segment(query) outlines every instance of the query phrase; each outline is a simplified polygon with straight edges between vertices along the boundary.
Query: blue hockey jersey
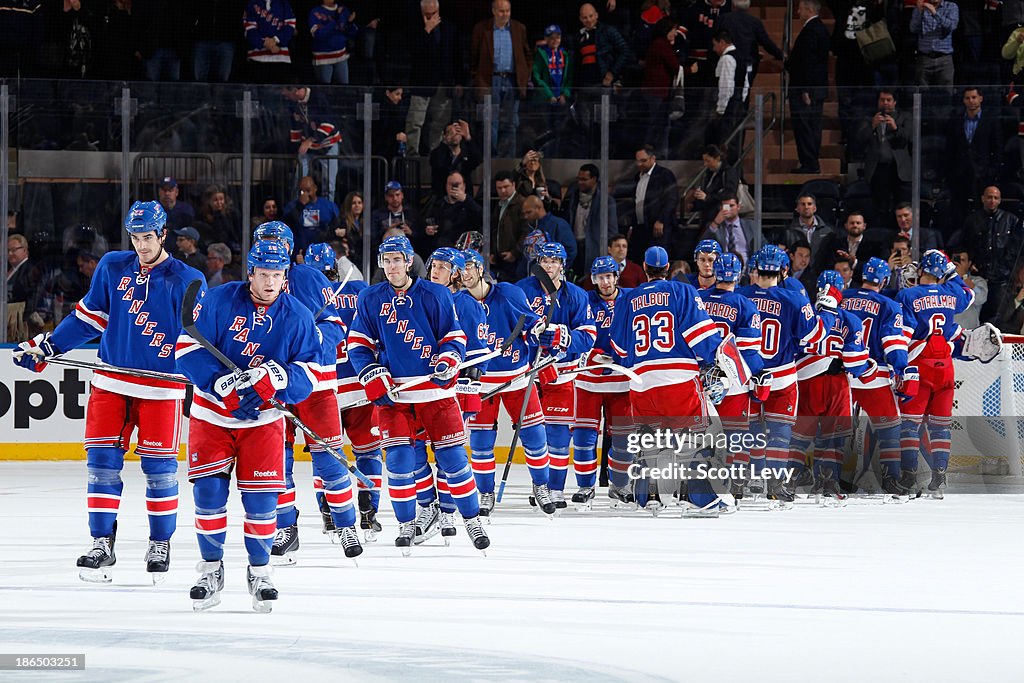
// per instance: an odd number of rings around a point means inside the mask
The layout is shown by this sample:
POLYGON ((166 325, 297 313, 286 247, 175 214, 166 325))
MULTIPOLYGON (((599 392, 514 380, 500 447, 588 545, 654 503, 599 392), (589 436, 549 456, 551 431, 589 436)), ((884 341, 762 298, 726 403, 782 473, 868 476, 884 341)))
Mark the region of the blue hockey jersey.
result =
POLYGON ((800 294, 810 302, 809 294, 801 281, 793 277, 786 277, 780 281, 779 286, 783 288, 800 294))
POLYGON ((293 11, 287 0, 250 0, 245 7, 243 18, 244 33, 248 49, 247 55, 248 61, 264 62, 291 63, 289 45, 296 28, 296 19, 293 11), (276 38, 280 50, 276 54, 264 46, 264 38, 276 38))
MULTIPOLYGON (((336 347, 337 357, 336 371, 338 384, 337 389, 339 404, 346 405, 366 398, 364 389, 358 379, 347 352, 347 334, 336 347)), ((335 297, 339 317, 345 329, 349 329, 356 312, 357 302, 359 294, 369 287, 363 280, 349 281, 335 297)), ((337 284, 331 284, 337 288, 337 284)))
MULTIPOLYGON (((116 251, 105 254, 97 264, 89 290, 76 306, 73 315, 64 318, 52 333, 51 341, 62 352, 70 351, 100 336, 98 359, 113 366, 175 374, 174 347, 181 331, 180 316, 182 299, 189 282, 203 280, 202 296, 206 290, 204 274, 176 259, 169 257, 152 269, 141 267, 137 255, 131 251, 116 251)), ((92 386, 127 396, 152 399, 182 399, 186 396, 184 383, 129 376, 125 374, 95 371, 92 380, 92 386)))
POLYGON ((908 356, 911 363, 919 356, 938 359, 951 357, 954 345, 962 340, 963 330, 954 320, 955 315, 963 312, 973 303, 975 296, 974 291, 967 287, 960 276, 956 275, 946 283, 914 286, 900 291, 896 298, 903 310, 904 333, 909 339, 908 356))
POLYGON ((898 374, 902 374, 908 363, 908 339, 904 332, 902 307, 892 299, 878 292, 863 288, 844 290, 841 308, 861 320, 863 328, 863 341, 870 358, 878 363, 878 371, 873 378, 864 378, 855 388, 876 388, 890 386, 890 369, 898 374))
MULTIPOLYGON (((466 352, 466 336, 459 323, 452 295, 448 288, 416 277, 407 290, 397 291, 386 281, 370 286, 358 297, 357 310, 348 334, 348 352, 355 371, 359 374, 370 364, 379 362, 389 368, 395 382, 401 384, 415 378, 431 374, 440 354, 451 353, 462 359, 466 352)), ((403 392, 397 400, 403 403, 421 403, 454 396, 454 384, 445 389, 426 380, 419 385, 403 392)))
MULTIPOLYGON (((723 338, 730 333, 734 335, 737 346, 751 374, 757 374, 763 369, 764 361, 761 355, 761 318, 754 304, 747 298, 735 292, 715 287, 697 291, 707 311, 723 338)), ((744 386, 730 386, 726 394, 731 395, 745 393, 748 389, 744 386)))
POLYGON ((349 42, 355 39, 359 32, 359 26, 351 20, 352 12, 346 7, 340 5, 330 8, 321 5, 314 8, 309 13, 308 22, 313 40, 313 66, 331 65, 348 59, 347 47, 349 42))
POLYGON ((319 270, 303 264, 293 264, 288 271, 287 292, 293 296, 315 316, 316 325, 321 334, 321 355, 319 361, 311 367, 317 379, 314 391, 328 390, 335 391, 337 386, 336 377, 337 347, 346 338, 347 330, 338 311, 334 285, 319 270))
POLYGON ((861 377, 868 369, 868 352, 863 345, 863 326, 858 316, 840 308, 836 315, 826 311, 819 311, 819 315, 827 331, 826 337, 817 343, 805 347, 804 353, 797 361, 798 379, 804 380, 826 373, 832 365, 834 360, 840 360, 845 371, 854 377, 861 377))
POLYGON ((762 345, 761 352, 764 359, 764 370, 772 372, 771 390, 777 390, 791 386, 797 379, 795 360, 803 345, 816 344, 825 338, 826 332, 823 322, 815 313, 809 301, 798 293, 777 286, 763 288, 752 285, 738 289, 739 293, 752 301, 761 316, 762 345))
MULTIPOLYGON (((452 294, 459 323, 466 335, 466 347, 465 360, 469 361, 475 358, 488 353, 491 349, 487 342, 489 335, 485 311, 482 305, 470 294, 463 289, 452 294)), ((485 373, 489 361, 485 361, 475 366, 485 373)))
POLYGON ((492 283, 487 294, 480 302, 485 312, 488 332, 487 345, 496 350, 511 334, 521 316, 525 316, 524 331, 503 354, 488 361, 486 373, 480 379, 486 391, 510 381, 514 380, 504 391, 514 391, 526 387, 525 378, 530 368, 530 363, 536 352, 536 347, 527 342, 527 333, 540 318, 528 305, 524 292, 512 283, 492 283))
MULTIPOLYGON (((231 282, 213 289, 197 307, 196 326, 200 333, 239 367, 243 369, 258 366, 271 359, 284 368, 288 378, 287 386, 275 395, 284 404, 299 404, 312 392, 316 378, 312 368, 319 362, 321 351, 320 336, 310 312, 293 296, 283 292, 270 307, 253 303, 247 283, 231 282)), ((176 354, 177 368, 195 384, 194 398, 190 411, 190 417, 227 428, 249 428, 270 423, 282 417, 281 411, 264 404, 257 420, 239 420, 233 417, 214 388, 217 379, 230 372, 223 364, 186 332, 182 331, 177 342, 176 354)))
MULTIPOLYGON (((563 324, 570 330, 570 343, 564 357, 556 363, 556 367, 560 372, 577 367, 581 356, 586 355, 593 347, 597 334, 593 315, 587 294, 583 289, 571 283, 562 282, 555 295, 555 303, 552 307, 550 324, 563 324)), ((537 278, 532 275, 516 283, 524 292, 528 303, 537 315, 542 315, 547 309, 547 297, 537 278)), ((575 376, 567 374, 559 377, 553 384, 559 384, 573 381, 575 376)))
MULTIPOLYGON (((616 357, 611 345, 610 332, 614 316, 616 302, 623 301, 623 296, 632 290, 626 288, 619 288, 615 299, 608 301, 604 300, 596 289, 587 293, 592 312, 594 317, 597 336, 594 346, 594 350, 605 355, 616 357)), ((629 379, 623 375, 618 373, 601 374, 601 372, 588 371, 577 375, 576 383, 578 388, 597 393, 621 393, 629 391, 629 379)))
POLYGON ((612 322, 610 337, 612 348, 622 359, 622 365, 632 369, 641 376, 642 384, 630 381, 630 390, 638 391, 690 381, 698 375, 701 366, 714 362, 716 352, 723 340, 713 321, 708 315, 695 289, 688 284, 676 281, 655 280, 638 285, 616 303, 617 312, 612 322))

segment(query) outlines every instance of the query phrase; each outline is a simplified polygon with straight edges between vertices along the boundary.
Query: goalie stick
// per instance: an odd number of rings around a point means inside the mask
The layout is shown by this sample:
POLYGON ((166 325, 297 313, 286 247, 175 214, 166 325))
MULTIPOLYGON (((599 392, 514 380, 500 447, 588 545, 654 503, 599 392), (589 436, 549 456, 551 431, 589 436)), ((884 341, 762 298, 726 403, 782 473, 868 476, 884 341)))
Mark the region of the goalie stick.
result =
MULTIPOLYGON (((182 328, 206 350, 237 377, 242 377, 245 373, 229 358, 200 333, 196 326, 194 316, 198 293, 202 285, 202 280, 194 280, 187 286, 183 299, 181 314, 182 328)), ((356 468, 348 464, 347 458, 327 443, 273 395, 268 402, 279 411, 310 439, 316 442, 328 453, 351 471, 354 476, 369 489, 375 488, 373 482, 356 468)))

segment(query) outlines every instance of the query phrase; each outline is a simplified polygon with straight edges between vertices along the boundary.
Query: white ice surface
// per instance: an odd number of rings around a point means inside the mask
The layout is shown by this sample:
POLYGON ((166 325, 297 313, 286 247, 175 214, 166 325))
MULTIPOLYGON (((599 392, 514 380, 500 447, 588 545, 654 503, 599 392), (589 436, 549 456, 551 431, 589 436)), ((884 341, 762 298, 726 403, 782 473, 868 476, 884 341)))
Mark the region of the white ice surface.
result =
POLYGON ((193 614, 188 596, 199 554, 192 529, 191 487, 183 481, 171 570, 164 585, 152 587, 142 561, 148 536, 139 463, 127 463, 112 585, 102 586, 79 582, 74 560, 90 547, 85 514, 84 463, 0 463, 0 518, 11 521, 0 538, 0 653, 86 653, 86 672, 0 673, 0 680, 286 681, 629 681, 781 680, 873 681, 1024 681, 1024 628, 1024 495, 949 495, 944 502, 920 500, 900 507, 857 503, 837 510, 805 505, 777 513, 744 512, 715 520, 682 520, 672 508, 659 518, 610 511, 602 489, 594 512, 565 511, 551 522, 526 508, 526 471, 517 466, 510 491, 487 530, 493 543, 486 558, 471 547, 462 528, 449 549, 436 537, 404 559, 393 545, 395 522, 386 504, 382 508, 383 535, 360 556, 358 569, 321 535, 312 500, 309 463, 296 463, 302 544, 297 565, 274 571, 281 597, 270 616, 252 613, 246 589, 238 494, 230 502, 224 602, 209 612, 193 614))

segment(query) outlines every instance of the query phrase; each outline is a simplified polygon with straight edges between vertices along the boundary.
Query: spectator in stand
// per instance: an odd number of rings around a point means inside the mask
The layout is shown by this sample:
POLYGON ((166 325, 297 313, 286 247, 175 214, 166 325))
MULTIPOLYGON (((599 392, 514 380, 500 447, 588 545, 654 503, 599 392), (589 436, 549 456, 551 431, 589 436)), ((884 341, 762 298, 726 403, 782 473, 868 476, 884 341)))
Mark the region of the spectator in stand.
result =
POLYGON ((7 274, 7 343, 18 343, 29 339, 41 330, 42 320, 38 318, 38 324, 33 325, 30 319, 35 310, 43 275, 43 270, 30 260, 28 240, 22 234, 13 234, 8 237, 7 254, 8 269, 7 274), (33 327, 40 329, 34 331, 33 327))
POLYGON ((831 0, 830 7, 835 18, 830 44, 830 48, 835 57, 835 81, 838 104, 838 113, 842 130, 842 141, 847 144, 854 140, 858 126, 872 104, 871 100, 863 101, 865 96, 875 85, 875 69, 867 64, 857 40, 857 34, 869 25, 885 20, 886 0, 831 0))
POLYGON ((179 81, 182 49, 185 33, 182 26, 168 19, 176 13, 176 3, 166 0, 150 0, 146 2, 134 2, 131 7, 133 35, 136 41, 136 57, 142 62, 144 78, 149 81, 179 81))
POLYGON ((363 252, 364 220, 364 201, 361 193, 353 191, 347 194, 342 205, 340 219, 334 230, 334 237, 345 240, 357 260, 361 261, 363 252))
POLYGON ((957 245, 950 249, 950 261, 956 265, 957 273, 961 276, 965 284, 975 293, 975 298, 969 308, 961 313, 954 316, 954 322, 967 330, 972 330, 980 325, 980 317, 981 311, 988 299, 988 282, 980 273, 971 260, 967 249, 963 246, 957 245))
POLYGON ((291 74, 290 44, 296 30, 296 18, 288 0, 248 0, 244 11, 243 20, 244 33, 248 48, 247 55, 252 82, 270 84, 287 82, 291 74))
POLYGON ((168 176, 160 180, 158 186, 158 195, 159 201, 167 215, 167 228, 172 230, 192 225, 195 219, 195 210, 187 201, 178 201, 180 189, 174 177, 168 176))
POLYGON ((425 253, 422 246, 424 235, 424 226, 416 210, 404 203, 404 192, 402 186, 399 182, 392 180, 385 184, 384 207, 374 211, 372 217, 373 233, 375 237, 375 244, 379 244, 389 229, 398 227, 406 237, 410 239, 417 253, 425 253))
POLYGON ((90 226, 86 224, 79 224, 68 228, 62 233, 62 249, 65 254, 69 254, 86 251, 101 257, 110 250, 108 242, 104 236, 98 233, 90 226))
POLYGON ((843 288, 846 289, 852 287, 854 276, 854 271, 849 261, 845 259, 836 259, 831 268, 839 272, 843 279, 843 288))
POLYGON ((723 14, 718 26, 729 33, 746 66, 748 84, 752 87, 758 71, 761 57, 759 47, 776 59, 782 62, 784 58, 783 52, 768 34, 761 20, 748 12, 751 4, 750 0, 733 0, 731 11, 723 14))
POLYGON ((190 266, 203 273, 207 271, 207 258, 199 249, 200 234, 195 228, 190 226, 174 230, 175 237, 176 249, 175 257, 190 266))
POLYGON ((679 204, 679 191, 675 174, 666 167, 658 165, 655 151, 651 145, 644 145, 634 153, 637 173, 634 179, 634 188, 631 216, 631 229, 628 235, 631 260, 641 262, 646 249, 653 245, 670 246, 675 236, 676 216, 679 204))
POLYGON ((978 87, 965 87, 962 96, 964 110, 952 116, 947 127, 945 161, 947 165, 946 179, 951 192, 952 225, 961 225, 968 212, 969 202, 981 195, 983 189, 996 181, 999 171, 1003 147, 1000 123, 996 107, 982 109, 984 99, 978 87))
MULTIPOLYGON (((590 162, 581 166, 578 172, 576 183, 570 187, 563 203, 564 215, 573 232, 577 245, 577 257, 575 263, 569 264, 578 274, 587 272, 586 264, 591 263, 600 253, 602 189, 599 182, 600 176, 598 167, 590 162)), ((613 235, 618 229, 618 222, 616 202, 609 196, 607 214, 607 232, 613 235)))
POLYGON ((724 162, 722 150, 716 145, 709 145, 702 150, 703 171, 700 184, 688 192, 684 202, 686 212, 696 211, 700 213, 699 224, 703 226, 708 224, 721 208, 721 198, 724 193, 737 193, 740 180, 739 169, 731 167, 724 162))
POLYGON ((250 228, 254 228, 263 223, 280 219, 281 214, 278 202, 274 197, 265 197, 260 205, 260 213, 251 217, 252 222, 250 228))
POLYGON ((322 5, 311 10, 309 14, 309 29, 312 36, 313 68, 318 83, 347 85, 349 81, 349 55, 348 47, 360 32, 355 20, 357 14, 335 0, 322 0, 322 5))
POLYGON ((878 95, 878 109, 871 119, 861 126, 858 145, 865 150, 865 179, 870 185, 874 207, 878 214, 888 213, 895 203, 908 200, 911 188, 912 163, 910 155, 911 135, 911 118, 908 112, 896 111, 897 100, 893 90, 881 89, 878 95))
POLYGON ((893 274, 899 269, 905 268, 912 263, 911 248, 911 242, 905 235, 897 235, 892 241, 892 245, 890 251, 890 255, 887 262, 893 274))
POLYGON ((642 96, 648 115, 645 139, 651 141, 657 153, 662 156, 668 157, 670 104, 673 96, 672 86, 678 74, 680 66, 675 47, 678 25, 673 18, 663 18, 653 28, 653 38, 645 57, 642 85, 642 96))
MULTIPOLYGON (((93 63, 90 77, 105 80, 134 80, 139 78, 135 55, 136 43, 130 0, 114 0, 97 14, 92 31, 93 63)), ((237 33, 237 6, 231 17, 231 28, 237 33)), ((0 44, 4 44, 6 50, 12 49, 12 44, 0 36, 0 44)), ((18 29, 14 27, 10 35, 15 35, 18 29)), ((18 39, 25 39, 19 32, 18 39)), ((22 74, 29 73, 23 69, 22 74)))
POLYGON ((831 260, 844 260, 859 274, 859 267, 873 257, 885 258, 886 252, 886 246, 879 241, 865 238, 864 234, 868 226, 865 216, 857 211, 851 211, 847 216, 844 223, 844 232, 833 234, 826 247, 826 251, 823 257, 826 264, 831 260))
POLYGON ((615 234, 608 239, 608 255, 612 256, 620 266, 619 286, 625 288, 632 288, 647 281, 646 274, 640 265, 628 259, 629 243, 627 237, 621 234, 615 234))
POLYGON ((791 261, 790 277, 796 278, 808 292, 816 290, 816 282, 818 273, 815 273, 811 267, 811 246, 805 239, 799 238, 787 248, 791 261))
POLYGON ((639 21, 629 37, 632 53, 636 55, 645 55, 648 50, 653 39, 654 28, 661 19, 671 16, 671 0, 644 0, 639 9, 639 21))
POLYGON ((412 70, 410 82, 416 86, 411 94, 409 110, 405 124, 405 131, 408 138, 408 154, 416 156, 429 152, 441 139, 443 127, 451 118, 452 97, 460 95, 462 78, 455 23, 441 18, 438 0, 421 0, 422 25, 413 29, 410 48, 412 70), (421 141, 421 132, 428 114, 430 122, 426 139, 421 141))
POLYGON ((495 193, 498 201, 497 210, 492 212, 491 238, 490 242, 491 252, 490 259, 492 272, 497 279, 504 281, 514 281, 517 262, 520 256, 520 243, 528 231, 523 214, 523 198, 516 190, 515 177, 511 172, 501 171, 494 175, 495 193))
MULTIPOLYGON (((564 246, 567 254, 566 267, 570 268, 576 259, 578 249, 577 244, 569 225, 565 220, 547 211, 541 198, 535 195, 525 197, 522 208, 523 216, 527 223, 528 230, 541 230, 544 234, 545 242, 558 242, 564 246)), ((521 276, 526 277, 525 271, 521 276)))
POLYGON ((196 222, 193 227, 197 229, 203 243, 222 242, 232 245, 241 244, 241 227, 240 220, 223 188, 216 185, 210 185, 203 193, 196 222))
POLYGON ((432 193, 437 196, 443 196, 447 193, 446 186, 447 178, 453 172, 458 171, 466 182, 467 192, 472 195, 472 173, 480 166, 482 159, 478 146, 472 141, 469 124, 462 119, 447 124, 444 129, 440 144, 430 152, 431 184, 432 193))
POLYGON ((312 176, 306 176, 300 179, 298 197, 287 204, 284 210, 284 220, 293 230, 295 239, 294 252, 303 252, 309 244, 325 241, 339 223, 339 208, 331 201, 318 195, 318 187, 312 176))
POLYGON ((343 238, 338 238, 328 241, 335 253, 336 259, 336 268, 339 274, 341 280, 355 281, 364 279, 364 277, 361 271, 350 258, 350 248, 348 240, 343 238))
POLYGON ((207 283, 209 288, 233 281, 239 281, 240 277, 228 267, 232 262, 231 250, 225 243, 211 243, 207 248, 206 267, 207 283))
POLYGON ((573 59, 568 50, 562 46, 562 28, 556 24, 551 24, 544 30, 545 42, 537 47, 534 56, 532 76, 534 84, 534 100, 546 113, 546 127, 548 131, 557 132, 563 127, 569 105, 572 101, 573 69, 573 59))
POLYGON ((826 261, 835 255, 828 253, 827 247, 836 233, 834 228, 823 221, 817 213, 816 198, 811 194, 805 193, 798 197, 795 211, 796 215, 783 236, 782 242, 788 245, 794 244, 801 240, 807 244, 810 251, 811 269, 815 278, 826 265, 826 261))
MULTIPOLYGON (((908 246, 908 255, 910 252, 909 244, 912 244, 914 218, 912 206, 909 202, 901 202, 894 208, 894 216, 899 236, 906 239, 908 246)), ((920 235, 920 253, 923 254, 930 249, 943 249, 943 242, 941 234, 936 230, 928 228, 921 228, 920 235)))
POLYGON ((407 149, 407 137, 404 131, 405 122, 408 116, 409 100, 402 86, 390 86, 385 88, 384 98, 380 105, 380 114, 379 119, 373 123, 373 136, 372 145, 375 155, 384 157, 389 160, 405 156, 407 149))
POLYGON ((945 86, 952 88, 954 83, 953 42, 953 33, 959 22, 959 6, 954 2, 943 0, 917 0, 916 6, 912 13, 910 23, 910 31, 918 36, 915 81, 918 86, 945 86))
POLYGON ((800 0, 798 14, 803 24, 785 64, 790 76, 789 91, 790 107, 799 162, 799 166, 791 172, 797 173, 818 174, 822 132, 823 105, 828 89, 828 56, 830 48, 830 37, 827 29, 818 15, 821 8, 820 0, 800 0))
POLYGON ((972 213, 965 222, 962 241, 966 244, 971 261, 988 276, 989 297, 981 312, 981 320, 990 322, 1005 303, 1002 298, 1012 296, 1013 292, 1005 287, 1017 269, 1023 262, 1021 251, 1024 241, 1020 218, 1000 208, 1002 191, 996 186, 985 187, 981 198, 982 208, 972 213))
POLYGON ((707 226, 707 233, 700 238, 716 239, 722 247, 723 252, 732 253, 738 256, 744 264, 748 263, 750 257, 760 249, 763 243, 763 236, 761 231, 751 220, 740 217, 741 205, 735 193, 723 193, 721 207, 716 215, 707 226))
POLYGON ((469 194, 464 176, 459 171, 452 171, 446 181, 446 192, 444 196, 434 201, 427 215, 427 229, 429 230, 432 220, 437 232, 429 250, 444 246, 454 246, 458 238, 462 233, 470 231, 480 231, 482 227, 482 208, 469 194))
POLYGON ((335 118, 322 91, 299 85, 291 84, 282 88, 282 95, 287 100, 290 125, 290 140, 299 162, 297 171, 296 186, 300 177, 311 174, 311 159, 316 159, 320 174, 320 182, 324 190, 323 197, 333 202, 338 169, 341 135, 339 127, 333 122, 335 118))
POLYGON ((578 68, 577 83, 582 88, 610 87, 620 81, 624 71, 633 60, 633 56, 625 40, 616 28, 607 22, 600 23, 598 11, 593 4, 585 3, 580 6, 579 12, 580 30, 575 51, 578 68))
MULTIPOLYGON (((1001 51, 1002 59, 1012 62, 1012 66, 1004 62, 1003 71, 1008 71, 1012 80, 1009 94, 1007 98, 1010 103, 1020 94, 1015 88, 1020 77, 1020 73, 1024 68, 1024 26, 1015 26, 1003 45, 1001 51)), ((1024 16, 1021 16, 1021 22, 1024 24, 1024 16)), ((1023 7, 1024 3, 1018 3, 1023 7)))
POLYGON ((541 164, 542 154, 536 150, 530 149, 524 155, 516 169, 516 188, 518 193, 524 197, 531 195, 536 195, 544 202, 546 209, 557 210, 561 204, 561 185, 556 181, 546 177, 541 164))
POLYGON ((1024 264, 1014 272, 1013 279, 1007 285, 1008 292, 999 308, 996 320, 986 319, 982 313, 983 322, 992 322, 1005 332, 1016 334, 1024 334, 1024 264), (1010 297, 1009 292, 1016 292, 1015 296, 1010 297))
POLYGON ((691 268, 689 263, 685 260, 675 260, 670 263, 669 279, 686 283, 690 283, 691 268))
MULTIPOLYGON (((708 128, 709 140, 725 150, 725 141, 740 123, 744 114, 749 91, 745 67, 738 59, 739 55, 727 32, 719 30, 713 39, 712 44, 718 59, 715 73, 717 78, 715 105, 715 115, 708 128)), ((743 142, 741 133, 734 137, 727 150, 727 160, 731 163, 737 163, 743 142)))
POLYGON ((703 89, 715 88, 716 82, 715 69, 717 62, 713 50, 713 37, 721 28, 721 21, 731 9, 726 0, 697 0, 683 11, 680 31, 685 40, 685 45, 687 56, 687 89, 692 91, 692 96, 688 96, 688 101, 700 100, 704 99, 703 89))
POLYGON ((193 35, 196 41, 193 48, 193 63, 195 80, 199 82, 229 82, 235 55, 235 45, 238 34, 238 27, 237 23, 240 4, 237 0, 191 0, 191 9, 187 16, 195 17, 193 35))
POLYGON ((507 0, 491 0, 492 18, 480 22, 473 28, 470 52, 470 67, 473 85, 479 96, 490 91, 496 109, 492 129, 492 153, 499 157, 506 158, 513 156, 516 145, 516 136, 519 125, 519 102, 526 97, 528 84, 532 71, 531 49, 527 39, 526 27, 521 23, 511 19, 511 3, 507 0))

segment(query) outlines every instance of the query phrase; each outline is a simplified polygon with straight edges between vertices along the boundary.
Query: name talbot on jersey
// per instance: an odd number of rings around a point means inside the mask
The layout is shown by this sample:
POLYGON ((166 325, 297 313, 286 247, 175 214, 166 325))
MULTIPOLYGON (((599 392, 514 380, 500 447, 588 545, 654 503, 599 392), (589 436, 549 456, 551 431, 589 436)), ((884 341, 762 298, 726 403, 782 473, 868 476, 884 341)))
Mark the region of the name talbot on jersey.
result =
POLYGON ((912 305, 913 311, 917 312, 929 309, 944 308, 952 310, 956 310, 957 300, 955 296, 934 294, 929 294, 914 299, 912 305))
POLYGON ((640 295, 631 301, 632 310, 635 312, 643 308, 652 307, 666 307, 670 304, 671 296, 669 292, 651 292, 640 295))
POLYGON ((123 291, 122 300, 129 302, 128 313, 135 316, 134 325, 143 328, 141 332, 142 336, 151 337, 148 346, 160 348, 157 355, 162 358, 170 357, 174 349, 174 343, 164 344, 166 334, 155 331, 159 322, 149 320, 150 313, 141 310, 145 300, 134 299, 134 287, 132 286, 133 278, 129 277, 122 277, 116 290, 123 291))

